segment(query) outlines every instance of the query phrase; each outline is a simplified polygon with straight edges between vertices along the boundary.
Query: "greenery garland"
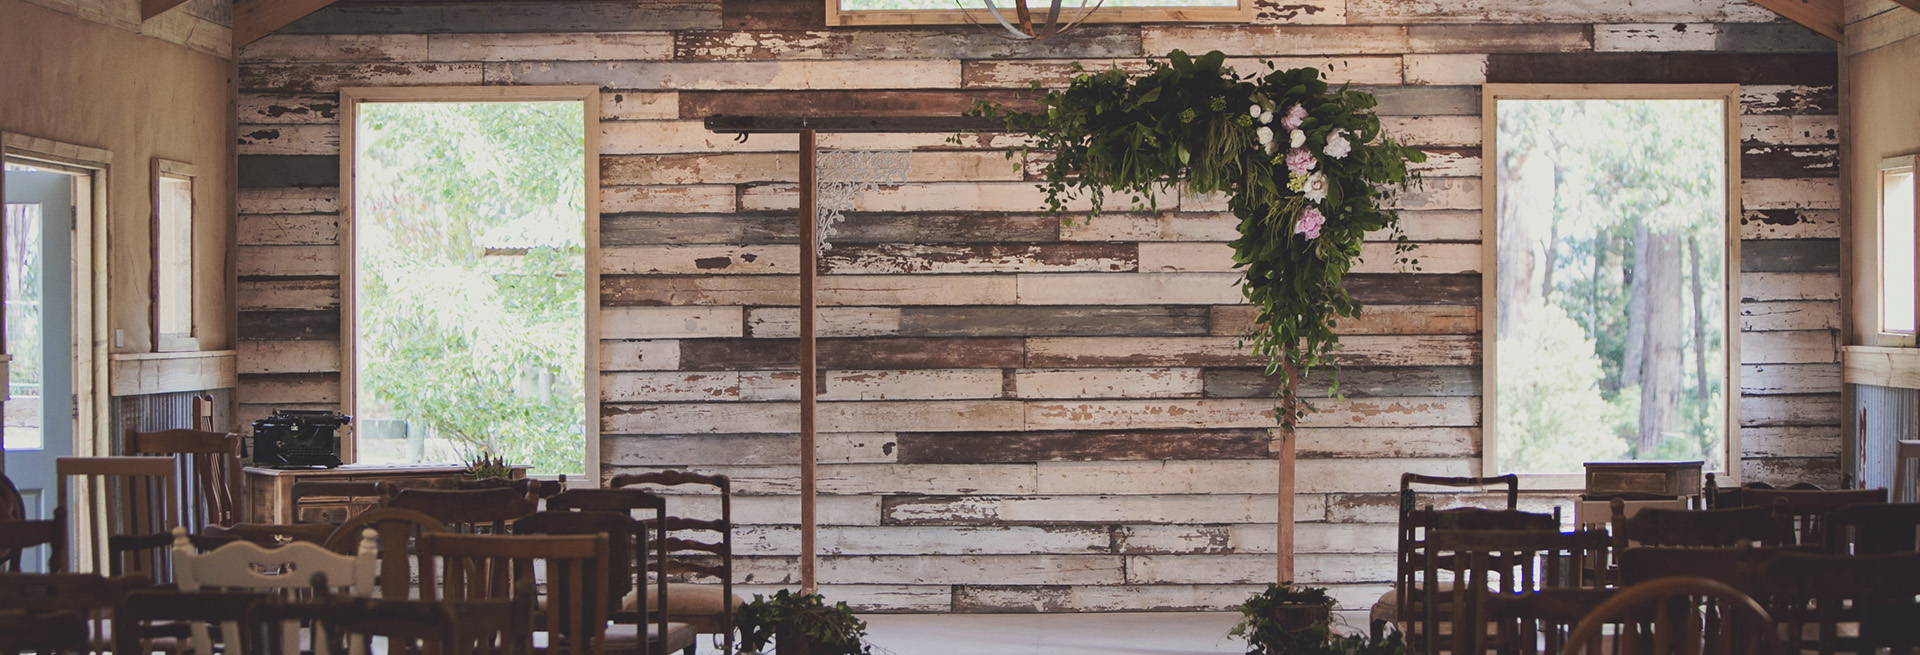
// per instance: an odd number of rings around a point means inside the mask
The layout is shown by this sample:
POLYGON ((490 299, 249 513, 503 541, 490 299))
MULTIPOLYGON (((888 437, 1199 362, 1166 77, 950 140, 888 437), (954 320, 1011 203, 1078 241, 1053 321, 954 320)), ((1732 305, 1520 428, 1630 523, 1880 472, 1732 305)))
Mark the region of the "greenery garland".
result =
POLYGON ((1343 284, 1368 232, 1390 230, 1398 263, 1418 265, 1405 255, 1412 249, 1386 201, 1413 182, 1406 163, 1425 161, 1425 153, 1400 145, 1382 132, 1373 95, 1345 87, 1331 90, 1315 68, 1272 70, 1264 75, 1243 77, 1224 65, 1225 55, 1217 50, 1197 58, 1176 49, 1137 79, 1118 69, 1076 75, 1066 89, 1048 92, 1040 112, 1023 112, 981 101, 968 115, 1003 119, 1010 130, 1028 134, 1032 143, 1023 149, 1052 155, 1041 173, 1050 214, 1065 215, 1072 200, 1087 199, 1097 215, 1109 189, 1131 196, 1135 204, 1154 208, 1155 190, 1179 186, 1196 193, 1226 193, 1242 237, 1232 242, 1236 266, 1244 270, 1242 293, 1259 311, 1250 346, 1285 383, 1279 420, 1290 431, 1302 415, 1293 392, 1300 371, 1330 362, 1338 343, 1333 321, 1360 313, 1343 284))

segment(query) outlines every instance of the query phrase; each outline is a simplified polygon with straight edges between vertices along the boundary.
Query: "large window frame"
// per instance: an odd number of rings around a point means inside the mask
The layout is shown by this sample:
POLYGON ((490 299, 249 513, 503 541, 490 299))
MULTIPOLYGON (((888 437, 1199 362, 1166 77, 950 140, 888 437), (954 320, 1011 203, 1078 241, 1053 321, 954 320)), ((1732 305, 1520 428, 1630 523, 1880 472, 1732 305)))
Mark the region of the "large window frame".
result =
POLYGON ((1502 100, 1720 100, 1723 106, 1725 230, 1723 300, 1723 359, 1726 378, 1723 417, 1725 471, 1717 472, 1722 485, 1737 485, 1740 481, 1740 301, 1739 281, 1740 241, 1740 86, 1733 84, 1491 84, 1483 85, 1482 110, 1482 244, 1483 254, 1481 306, 1483 367, 1481 421, 1483 451, 1480 469, 1487 475, 1517 473, 1527 488, 1549 490, 1576 490, 1584 487, 1583 475, 1536 473, 1503 470, 1499 463, 1497 349, 1499 196, 1498 191, 1498 103, 1502 100))
MULTIPOLYGON (((581 102, 584 133, 584 237, 585 241, 583 347, 585 417, 583 435, 584 480, 600 479, 599 423, 601 404, 599 372, 600 274, 599 145, 601 100, 598 86, 564 86, 432 87, 345 87, 340 90, 340 212, 339 239, 341 251, 341 411, 349 414, 356 405, 358 361, 356 345, 355 276, 358 266, 355 243, 354 170, 360 103, 489 102, 581 102)), ((350 463, 357 460, 357 434, 341 441, 342 460, 350 463)))
MULTIPOLYGON (((826 0, 826 26, 833 27, 900 25, 947 25, 981 23, 992 27, 994 20, 982 5, 970 10, 848 10, 843 8, 843 0, 826 0)), ((1100 7, 1085 18, 1084 23, 1131 23, 1186 22, 1235 23, 1248 21, 1256 15, 1253 0, 1237 0, 1236 7, 1100 7)), ((1062 5, 1062 21, 1081 15, 1085 10, 1078 0, 1065 0, 1062 5)), ((1044 13, 1051 0, 1029 0, 1028 4, 1038 13, 1044 13)), ((969 6, 979 5, 980 0, 957 0, 969 6)), ((1085 6, 1090 9, 1098 0, 1088 0, 1085 6)))

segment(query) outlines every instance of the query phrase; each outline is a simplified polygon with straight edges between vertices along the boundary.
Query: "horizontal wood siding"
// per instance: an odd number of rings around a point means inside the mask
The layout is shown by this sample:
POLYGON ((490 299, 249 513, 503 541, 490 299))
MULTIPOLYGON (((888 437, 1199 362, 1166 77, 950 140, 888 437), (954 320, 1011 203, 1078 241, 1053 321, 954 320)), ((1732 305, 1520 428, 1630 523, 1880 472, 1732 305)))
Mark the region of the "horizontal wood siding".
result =
MULTIPOLYGON (((1687 0, 1650 9, 1629 2, 1555 3, 1534 0, 1267 2, 1252 25, 1097 25, 1038 44, 1010 44, 973 26, 823 29, 819 1, 654 1, 635 3, 507 3, 485 12, 429 3, 394 11, 345 6, 326 9, 240 52, 241 413, 339 402, 338 97, 339 85, 590 84, 602 86, 603 473, 685 467, 734 475, 742 583, 751 591, 795 581, 798 452, 796 138, 767 134, 740 141, 702 129, 711 115, 953 116, 979 98, 1031 104, 1030 80, 1059 85, 1077 61, 1140 70, 1149 55, 1223 48, 1248 72, 1260 58, 1316 67, 1377 94, 1389 130, 1430 153, 1423 186, 1397 199, 1424 264, 1418 271, 1392 267, 1384 236, 1348 282, 1368 313, 1343 323, 1342 399, 1329 399, 1319 371, 1305 388, 1320 410, 1301 434, 1297 511, 1301 579, 1331 585, 1349 606, 1365 607, 1392 577, 1393 490, 1402 471, 1461 476, 1480 471, 1480 84, 1488 82, 1742 82, 1742 470, 1751 480, 1836 482, 1840 442, 1838 125, 1833 44, 1742 0, 1687 0)), ((1166 193, 1150 212, 1116 200, 1098 220, 1062 222, 1039 215, 1038 159, 1002 155, 1016 135, 832 134, 822 147, 912 150, 909 181, 866 195, 834 230, 820 283, 822 582, 832 596, 875 610, 978 612, 1211 609, 1233 606, 1267 579, 1273 543, 1272 381, 1235 340, 1252 324, 1226 253, 1237 226, 1221 198, 1166 193)), ((690 514, 714 510, 711 497, 676 498, 690 514)), ((1543 511, 1562 498, 1529 498, 1543 511)))

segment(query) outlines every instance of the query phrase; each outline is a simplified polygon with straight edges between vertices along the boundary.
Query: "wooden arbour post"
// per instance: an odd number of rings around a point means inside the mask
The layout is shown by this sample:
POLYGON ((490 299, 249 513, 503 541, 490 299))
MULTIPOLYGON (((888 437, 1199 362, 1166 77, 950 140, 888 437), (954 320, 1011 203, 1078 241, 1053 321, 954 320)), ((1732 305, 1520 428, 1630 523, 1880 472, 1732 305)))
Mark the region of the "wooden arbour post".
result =
MULTIPOLYGON (((798 215, 801 253, 799 325, 800 429, 800 572, 802 593, 815 592, 817 515, 815 510, 817 455, 815 446, 817 435, 816 282, 818 271, 818 244, 817 135, 823 133, 948 133, 1005 131, 1006 126, 998 120, 974 117, 891 117, 869 118, 833 117, 767 117, 714 115, 705 119, 705 128, 717 133, 738 135, 743 140, 752 134, 798 134, 800 199, 798 215)), ((1277 455, 1279 470, 1276 531, 1277 582, 1291 582, 1294 571, 1294 508, 1295 436, 1291 417, 1296 408, 1297 373, 1292 364, 1292 348, 1284 364, 1288 383, 1279 411, 1285 413, 1277 455)))

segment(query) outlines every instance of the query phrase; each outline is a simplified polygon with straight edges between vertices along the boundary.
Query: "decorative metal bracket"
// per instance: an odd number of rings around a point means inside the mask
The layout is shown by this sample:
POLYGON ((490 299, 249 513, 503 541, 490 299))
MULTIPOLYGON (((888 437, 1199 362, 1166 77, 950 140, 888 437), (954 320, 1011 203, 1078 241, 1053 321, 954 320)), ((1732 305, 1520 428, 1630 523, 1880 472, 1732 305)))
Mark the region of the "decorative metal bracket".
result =
POLYGON ((865 194, 875 190, 882 184, 898 184, 906 182, 910 169, 911 151, 847 150, 827 150, 818 153, 816 186, 819 210, 815 217, 818 239, 815 247, 822 256, 830 247, 835 225, 844 220, 844 212, 853 209, 865 194))

